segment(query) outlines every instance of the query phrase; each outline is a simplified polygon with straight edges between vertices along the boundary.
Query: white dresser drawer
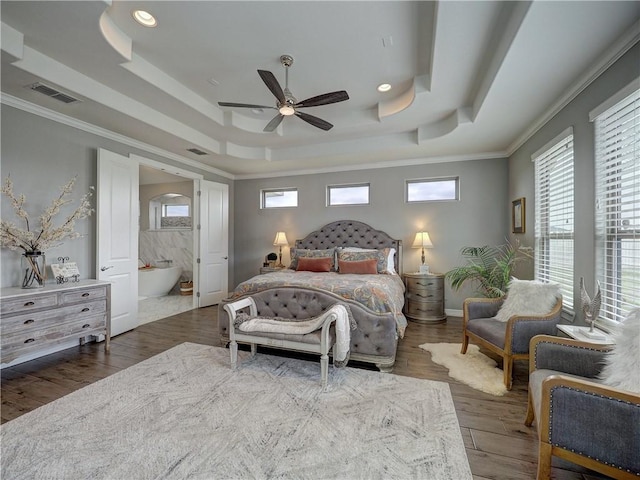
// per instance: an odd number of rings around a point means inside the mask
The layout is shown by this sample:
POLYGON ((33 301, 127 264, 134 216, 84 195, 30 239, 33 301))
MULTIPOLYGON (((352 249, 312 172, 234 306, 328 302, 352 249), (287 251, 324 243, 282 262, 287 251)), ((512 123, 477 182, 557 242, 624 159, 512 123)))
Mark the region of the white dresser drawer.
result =
POLYGON ((17 314, 22 312, 26 312, 34 310, 38 310, 43 308, 54 307, 58 304, 58 295, 54 293, 49 294, 39 295, 32 295, 10 299, 3 299, 1 303, 1 312, 3 316, 10 314, 17 314))

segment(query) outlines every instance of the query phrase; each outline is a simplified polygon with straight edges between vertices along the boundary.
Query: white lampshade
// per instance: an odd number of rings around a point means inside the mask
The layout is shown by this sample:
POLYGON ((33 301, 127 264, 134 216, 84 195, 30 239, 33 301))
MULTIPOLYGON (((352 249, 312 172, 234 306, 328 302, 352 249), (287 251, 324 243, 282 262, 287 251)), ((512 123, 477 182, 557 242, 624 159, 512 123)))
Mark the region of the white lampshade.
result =
POLYGON ((429 236, 428 232, 425 231, 416 233, 416 235, 413 243, 412 248, 432 248, 433 246, 429 236))
POLYGON ((288 243, 285 232, 279 231, 281 232, 277 232, 273 245, 277 246, 281 246, 288 245, 288 243))

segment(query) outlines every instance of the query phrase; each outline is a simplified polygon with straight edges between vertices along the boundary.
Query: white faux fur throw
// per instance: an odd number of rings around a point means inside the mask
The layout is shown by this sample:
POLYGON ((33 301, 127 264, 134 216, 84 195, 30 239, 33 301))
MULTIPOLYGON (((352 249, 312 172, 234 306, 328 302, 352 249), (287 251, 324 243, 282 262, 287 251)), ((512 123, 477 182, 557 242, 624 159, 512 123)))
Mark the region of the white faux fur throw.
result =
POLYGON ((640 308, 635 308, 622 323, 619 330, 614 336, 615 345, 612 350, 607 356, 605 362, 605 366, 601 374, 601 378, 605 384, 618 388, 636 393, 640 393, 640 308))
POLYGON ((555 283, 548 283, 532 280, 520 280, 514 277, 510 282, 508 292, 505 300, 495 317, 498 321, 507 322, 513 315, 528 316, 542 316, 548 314, 552 309, 560 296, 559 284, 555 283))
POLYGON ((327 317, 332 314, 336 314, 335 326, 336 340, 333 348, 334 366, 345 366, 350 347, 350 330, 355 328, 355 322, 351 322, 349 309, 345 306, 340 304, 335 304, 320 315, 316 317, 301 321, 292 321, 287 319, 262 317, 248 318, 237 325, 238 329, 244 332, 256 332, 290 334, 302 335, 311 333, 321 328, 327 317))

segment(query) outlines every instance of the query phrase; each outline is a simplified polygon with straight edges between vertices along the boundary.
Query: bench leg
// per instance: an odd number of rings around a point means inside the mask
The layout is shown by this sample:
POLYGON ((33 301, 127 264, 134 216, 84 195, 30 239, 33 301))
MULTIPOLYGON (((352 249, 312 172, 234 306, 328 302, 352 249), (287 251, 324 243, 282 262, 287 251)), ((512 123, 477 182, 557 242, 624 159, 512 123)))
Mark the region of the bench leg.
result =
POLYGON ((251 345, 250 343, 251 349, 251 356, 254 357, 256 355, 257 351, 257 344, 253 343, 251 345))
POLYGON ((234 339, 232 342, 231 340, 229 347, 230 355, 231 367, 232 369, 236 369, 237 363, 237 359, 238 345, 237 343, 234 339))
POLYGON ((321 357, 320 361, 321 365, 321 384, 324 389, 327 386, 328 380, 328 366, 329 358, 327 354, 322 354, 321 357))

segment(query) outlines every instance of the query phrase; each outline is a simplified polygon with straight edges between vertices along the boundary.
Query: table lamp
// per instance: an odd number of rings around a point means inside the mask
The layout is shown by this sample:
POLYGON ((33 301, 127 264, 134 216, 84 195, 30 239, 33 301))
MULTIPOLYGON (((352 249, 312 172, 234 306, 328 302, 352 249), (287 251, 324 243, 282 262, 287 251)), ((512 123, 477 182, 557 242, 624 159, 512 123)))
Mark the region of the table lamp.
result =
POLYGON ((282 246, 284 245, 288 245, 288 243, 285 232, 279 231, 276 235, 274 242, 274 246, 279 246, 279 263, 275 266, 278 268, 282 268, 286 267, 282 264, 282 246))
POLYGON ((417 232, 414 241, 411 248, 422 248, 421 263, 419 270, 420 273, 429 273, 429 266, 425 262, 425 248, 432 248, 433 246, 427 231, 417 232))

